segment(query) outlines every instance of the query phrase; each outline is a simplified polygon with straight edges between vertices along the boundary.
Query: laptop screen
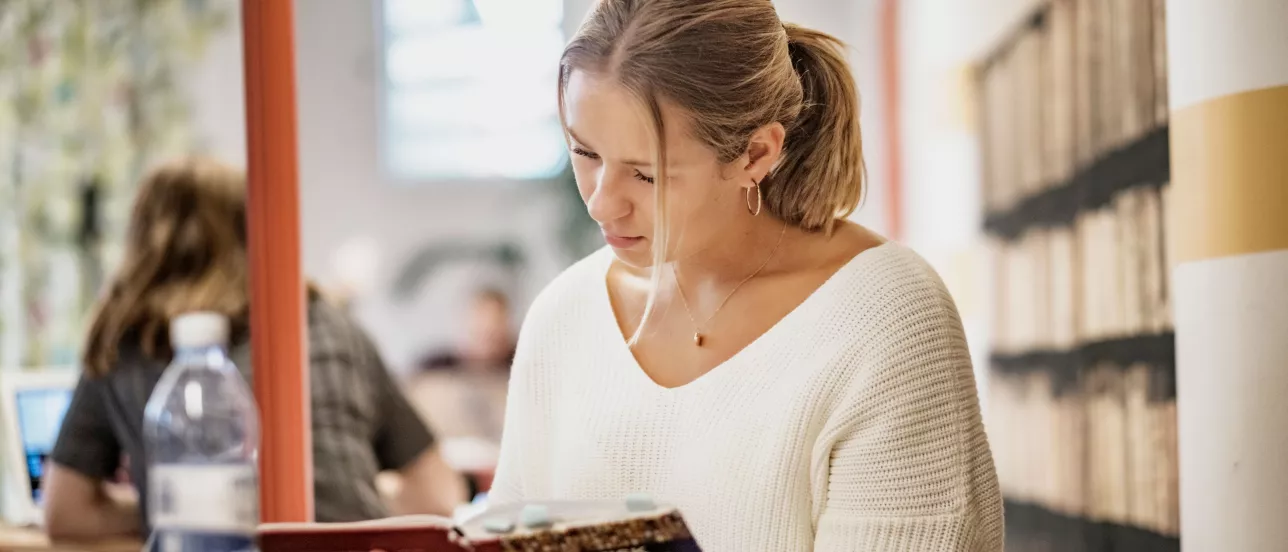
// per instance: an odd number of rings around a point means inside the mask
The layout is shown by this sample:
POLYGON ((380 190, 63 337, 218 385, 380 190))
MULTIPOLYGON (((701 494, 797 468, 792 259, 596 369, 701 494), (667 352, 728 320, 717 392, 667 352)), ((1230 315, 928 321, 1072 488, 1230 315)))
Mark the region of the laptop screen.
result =
POLYGON ((30 479, 33 499, 39 505, 41 495, 40 482, 46 463, 53 449, 63 417, 69 405, 72 395, 72 390, 64 388, 39 388, 21 390, 16 393, 15 402, 22 448, 25 454, 27 472, 30 479))

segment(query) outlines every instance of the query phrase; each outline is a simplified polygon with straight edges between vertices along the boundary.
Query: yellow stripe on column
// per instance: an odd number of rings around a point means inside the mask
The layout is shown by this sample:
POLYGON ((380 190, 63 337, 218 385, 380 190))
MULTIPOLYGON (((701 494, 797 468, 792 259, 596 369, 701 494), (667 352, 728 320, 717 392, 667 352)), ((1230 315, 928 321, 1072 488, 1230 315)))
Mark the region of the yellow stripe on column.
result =
POLYGON ((1271 88, 1237 93, 1205 101, 1173 112, 1171 116, 1171 159, 1174 191, 1173 250, 1177 263, 1261 252, 1288 248, 1288 85, 1271 88))

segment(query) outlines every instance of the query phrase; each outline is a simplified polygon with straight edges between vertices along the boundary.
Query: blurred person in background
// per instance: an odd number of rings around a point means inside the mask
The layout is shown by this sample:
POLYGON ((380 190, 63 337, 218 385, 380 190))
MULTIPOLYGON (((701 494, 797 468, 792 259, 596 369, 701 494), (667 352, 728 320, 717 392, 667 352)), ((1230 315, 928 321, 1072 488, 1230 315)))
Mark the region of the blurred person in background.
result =
POLYGON ((464 320, 462 340, 454 349, 430 355, 421 362, 411 392, 414 404, 423 410, 441 438, 471 437, 499 443, 503 425, 505 392, 515 344, 509 301, 503 292, 492 288, 486 288, 474 293, 464 320))
MULTIPOLYGON (((232 329, 231 357, 250 382, 249 309, 246 245, 245 179, 239 172, 208 159, 190 158, 163 166, 144 179, 135 201, 122 266, 109 283, 91 319, 83 360, 85 369, 63 421, 45 484, 46 531, 56 539, 80 539, 147 534, 146 446, 141 437, 145 405, 170 359, 169 321, 179 314, 198 310, 218 312, 230 318, 232 329), (130 477, 138 493, 126 493, 105 483, 120 466, 122 456, 130 458, 130 477)), ((465 483, 440 457, 433 435, 396 388, 374 346, 354 320, 310 289, 307 311, 316 521, 353 521, 384 517, 392 513, 429 513, 447 515, 466 498, 465 483), (398 473, 401 492, 385 501, 376 489, 376 476, 385 469, 398 473)))
POLYGON ((511 310, 509 300, 503 291, 493 288, 483 288, 473 293, 465 320, 463 339, 455 350, 441 352, 427 356, 419 365, 422 371, 443 371, 487 374, 508 372, 513 358, 515 342, 514 333, 511 328, 511 310))
POLYGON ((450 350, 434 353, 424 358, 408 385, 408 395, 413 404, 435 429, 445 456, 452 466, 472 475, 476 490, 485 490, 495 467, 504 419, 504 413, 510 366, 513 360, 515 341, 509 300, 503 291, 493 288, 483 288, 473 294, 465 316, 461 342, 450 350))
POLYGON ((1002 548, 1002 500, 981 417, 969 352, 954 302, 934 270, 915 253, 845 219, 860 204, 864 182, 857 90, 840 42, 825 33, 781 22, 769 0, 603 0, 596 3, 560 59, 559 103, 576 179, 590 216, 598 222, 609 246, 570 268, 537 297, 522 328, 512 371, 501 457, 491 495, 492 502, 621 497, 642 492, 679 508, 704 550, 739 552, 946 551, 999 552, 1002 548))

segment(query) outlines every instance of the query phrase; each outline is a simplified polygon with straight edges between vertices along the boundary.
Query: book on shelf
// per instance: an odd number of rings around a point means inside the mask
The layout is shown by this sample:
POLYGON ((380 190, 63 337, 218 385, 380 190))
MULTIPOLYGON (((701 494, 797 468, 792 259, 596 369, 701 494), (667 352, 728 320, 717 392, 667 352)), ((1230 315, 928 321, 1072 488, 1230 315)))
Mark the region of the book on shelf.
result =
POLYGON ((1076 273, 1078 264, 1075 249, 1075 240, 1074 231, 1069 228, 1056 228, 1051 230, 1048 240, 1048 259, 1050 275, 1051 333, 1050 340, 1054 348, 1060 350, 1071 350, 1078 341, 1077 323, 1078 319, 1076 273))
POLYGON ((461 522, 438 516, 409 516, 350 523, 296 523, 264 524, 259 531, 260 550, 264 552, 347 552, 355 550, 381 550, 385 552, 517 552, 557 550, 568 552, 700 552, 699 548, 678 510, 653 504, 648 498, 635 497, 617 501, 562 501, 494 506, 461 522))
POLYGON ((1088 506, 1087 518, 1120 523, 1126 519, 1128 482, 1126 468, 1126 421, 1124 417, 1123 384, 1121 370, 1104 365, 1093 368, 1088 374, 1087 389, 1093 413, 1089 420, 1092 439, 1091 446, 1098 452, 1093 456, 1090 476, 1093 490, 1088 506))
POLYGON ((1158 464, 1162 459, 1156 457, 1149 438, 1152 418, 1149 411, 1149 366, 1138 364, 1128 368, 1124 378, 1124 412, 1127 423, 1127 459, 1130 487, 1128 491, 1128 509, 1125 523, 1141 527, 1154 527, 1155 507, 1153 488, 1158 464))
POLYGON ((1130 10, 1128 15, 1135 24, 1135 28, 1132 34, 1130 51, 1131 67, 1125 77, 1130 83, 1134 130, 1128 141, 1138 139, 1158 125, 1154 111, 1156 77, 1155 76, 1154 44, 1153 40, 1154 26, 1152 0, 1127 2, 1130 10))
POLYGON ((1097 286, 1090 285, 1099 267, 1096 245, 1093 234, 1094 226, 1094 213, 1088 212, 1079 215, 1074 226, 1076 232, 1079 258, 1079 272, 1077 276, 1080 303, 1079 308, 1080 313, 1079 319, 1078 337, 1081 342, 1092 341, 1099 337, 1095 325, 1098 318, 1095 306, 1101 289, 1097 286))
POLYGON ((1015 160, 1014 147, 1011 140, 1015 134, 1010 126, 1015 120, 1007 115, 1006 102, 1010 101, 1009 95, 1010 89, 1009 82, 1008 59, 1000 58, 984 72, 983 81, 984 126, 985 180, 986 197, 990 210, 999 211, 1009 208, 1013 203, 1014 195, 1011 190, 1012 175, 1015 160))
MULTIPOLYGON (((1019 152, 1022 147, 1020 140, 1022 134, 1020 118, 1009 112, 1001 117, 1001 142, 999 146, 1003 156, 1003 162, 1001 166, 1003 170, 1002 191, 1002 205, 1011 206, 1019 202, 1024 195, 1022 158, 1019 152)), ((999 99, 1000 104, 1014 111, 1019 101, 1020 93, 1017 85, 1020 61, 1013 48, 1010 55, 1003 58, 1000 64, 999 89, 1002 93, 999 99)))
POLYGON ((1096 0, 1078 0, 1075 4, 1075 48, 1076 124, 1077 142, 1076 157, 1078 166, 1085 166, 1095 158, 1095 108, 1099 100, 1096 85, 1098 79, 1097 70, 1097 49, 1100 43, 1097 31, 1096 8, 1096 0))
POLYGON ((1141 227, 1143 219, 1142 206, 1143 192, 1148 191, 1137 188, 1123 193, 1115 205, 1118 218, 1121 222, 1119 229, 1119 249, 1121 276, 1121 294, 1119 306, 1120 316, 1119 322, 1125 335, 1136 335, 1144 332, 1147 327, 1145 322, 1148 310, 1144 302, 1145 273, 1143 269, 1147 257, 1142 237, 1141 227))
POLYGON ((1055 36, 1049 9, 1048 14, 1044 17, 1042 26, 1031 31, 1036 44, 1033 59, 1035 65, 1036 97, 1034 109, 1035 115, 1033 123, 1037 141, 1034 145, 1039 170, 1038 179, 1043 190, 1051 188, 1063 175, 1056 173, 1056 148, 1055 126, 1058 108, 1056 107, 1057 93, 1055 86, 1056 77, 1051 65, 1054 60, 1055 36))
POLYGON ((1011 135, 1006 126, 1010 121, 1002 104, 1006 99, 1006 69, 1003 65, 1003 60, 999 60, 984 75, 984 165, 985 173, 984 184, 989 210, 1000 211, 1010 207, 1009 191, 1010 179, 1010 162, 1015 158, 1008 141, 1011 135))
POLYGON ((1087 483, 1085 476, 1089 454, 1087 438, 1087 421, 1088 417, 1083 395, 1075 393, 1068 393, 1057 399, 1057 407, 1060 412, 1063 432, 1062 443, 1062 469, 1056 476, 1064 482, 1060 488, 1061 496, 1056 499, 1063 507, 1058 510, 1068 515, 1078 515, 1086 511, 1087 483))
POLYGON ((1156 125, 1165 124, 1169 119, 1169 105, 1168 78, 1166 0, 1147 0, 1152 8, 1152 29, 1153 73, 1155 80, 1153 99, 1154 119, 1156 125))
POLYGON ((1026 277, 1029 283, 1026 289, 1028 295, 1025 300, 1026 310, 1025 326, 1027 333, 1025 341, 1033 349, 1049 349, 1049 331, 1048 324, 1050 318, 1048 306, 1050 298, 1046 249, 1047 245, 1047 231, 1038 230, 1029 233, 1023 243, 1022 255, 1024 262, 1026 277))
POLYGON ((1126 334, 1122 327, 1121 318, 1123 304, 1122 297, 1123 271, 1120 265, 1122 260, 1120 238, 1120 227, 1125 225, 1113 204, 1099 212, 1102 222, 1101 233, 1098 238, 1098 250, 1102 256, 1105 267, 1100 275, 1099 284, 1103 286, 1105 291, 1102 297, 1101 309, 1104 317, 1102 321, 1102 339, 1110 339, 1120 337, 1126 334))
POLYGON ((1130 500, 1131 510, 1126 523, 1166 535, 1177 535, 1179 531, 1179 506, 1177 488, 1177 464, 1175 399, 1154 400, 1152 389, 1157 385, 1158 372, 1147 365, 1139 364, 1130 368, 1127 373, 1128 382, 1127 409, 1131 433, 1129 437, 1132 483, 1130 500))
POLYGON ((1178 435, 1176 400, 1170 400, 1163 403, 1156 413, 1156 430, 1160 435, 1159 444, 1162 461, 1159 465, 1161 473, 1158 484, 1153 487, 1157 498, 1158 525, 1155 530, 1166 535, 1176 535, 1180 534, 1179 489, 1178 435))
POLYGON ((1042 159, 1042 103, 1045 99, 1042 94, 1041 79, 1041 35, 1033 30, 1022 34, 1012 54, 1015 58, 1013 66, 1017 99, 1016 109, 1018 113, 1015 118, 1019 135, 1016 145, 1020 168, 1020 188, 1024 198, 1044 191, 1042 159))
POLYGON ((1157 301, 1154 312, 1154 325, 1160 333, 1172 328, 1172 293, 1171 282, 1168 278, 1172 270, 1172 244, 1167 235, 1167 230, 1172 224, 1173 211, 1171 207, 1173 191, 1169 184, 1164 186, 1154 200, 1155 211, 1151 215, 1153 222, 1151 239, 1154 249, 1150 254, 1151 262, 1154 262, 1155 278, 1153 282, 1157 282, 1158 286, 1154 291, 1154 296, 1157 301))
POLYGON ((1142 190, 1139 196, 1137 231, 1140 259, 1140 301, 1142 318, 1141 323, 1142 333, 1159 333, 1164 329, 1158 322, 1163 280, 1166 274, 1161 265, 1162 259, 1161 248, 1163 244, 1160 233, 1161 215, 1160 195, 1154 190, 1142 190))
POLYGON ((1141 284, 1141 274, 1138 268, 1142 255, 1136 241, 1139 216, 1137 209, 1139 189, 1133 189, 1119 194, 1111 206, 1115 223, 1115 245, 1109 245, 1112 252, 1116 253, 1114 261, 1114 299, 1113 336, 1139 335, 1143 326, 1140 322, 1143 318, 1137 291, 1141 284))
POLYGON ((1046 92, 1045 97, 1046 111, 1044 125, 1048 131, 1044 137, 1046 180, 1051 183, 1061 182, 1068 179, 1075 169, 1075 61, 1074 8, 1071 0, 1053 0, 1048 12, 1045 57, 1046 92))
POLYGON ((1121 50, 1118 43, 1119 36, 1118 29, 1122 24, 1115 16, 1115 5, 1122 3, 1116 0, 1090 0, 1095 4, 1097 27, 1097 37, 1099 42, 1096 85, 1097 89, 1097 102, 1092 106, 1095 113, 1097 130, 1094 148, 1098 153, 1115 149, 1119 144, 1121 117, 1120 109, 1121 99, 1118 67, 1121 50))
POLYGON ((998 202, 996 197, 995 160, 997 153, 994 120, 997 116, 992 104, 992 82, 996 74, 985 65, 976 71, 976 108, 978 112, 979 145, 981 169, 981 193, 985 213, 998 211, 998 202))
POLYGON ((1122 145, 1135 137, 1141 125, 1135 107, 1135 103, 1138 92, 1134 86, 1134 75, 1138 69, 1135 65, 1133 57, 1135 38, 1140 22, 1133 12, 1142 2, 1136 1, 1132 2, 1110 1, 1110 7, 1114 32, 1114 57, 1113 80, 1117 112, 1114 116, 1116 124, 1114 138, 1115 147, 1122 145))

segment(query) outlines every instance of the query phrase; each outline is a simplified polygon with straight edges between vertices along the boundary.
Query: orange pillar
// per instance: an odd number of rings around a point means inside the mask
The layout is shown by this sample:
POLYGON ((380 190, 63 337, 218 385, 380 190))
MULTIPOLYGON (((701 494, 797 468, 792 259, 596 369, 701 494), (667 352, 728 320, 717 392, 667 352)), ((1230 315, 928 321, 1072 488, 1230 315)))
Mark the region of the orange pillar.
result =
POLYGON ((901 240, 903 231, 903 178, 901 96, 902 91, 901 82, 900 17, 899 0, 884 0, 880 6, 880 23, 882 58, 881 62, 883 106, 886 123, 885 137, 887 150, 886 161, 888 169, 887 180, 887 201, 888 235, 893 240, 901 240))
POLYGON ((261 515, 263 522, 297 522, 313 520, 309 382, 306 364, 305 293, 300 265, 300 237, 296 127, 293 0, 242 0, 248 146, 248 224, 251 297, 251 331, 253 386, 261 415, 262 435, 260 455, 261 487, 261 515))

